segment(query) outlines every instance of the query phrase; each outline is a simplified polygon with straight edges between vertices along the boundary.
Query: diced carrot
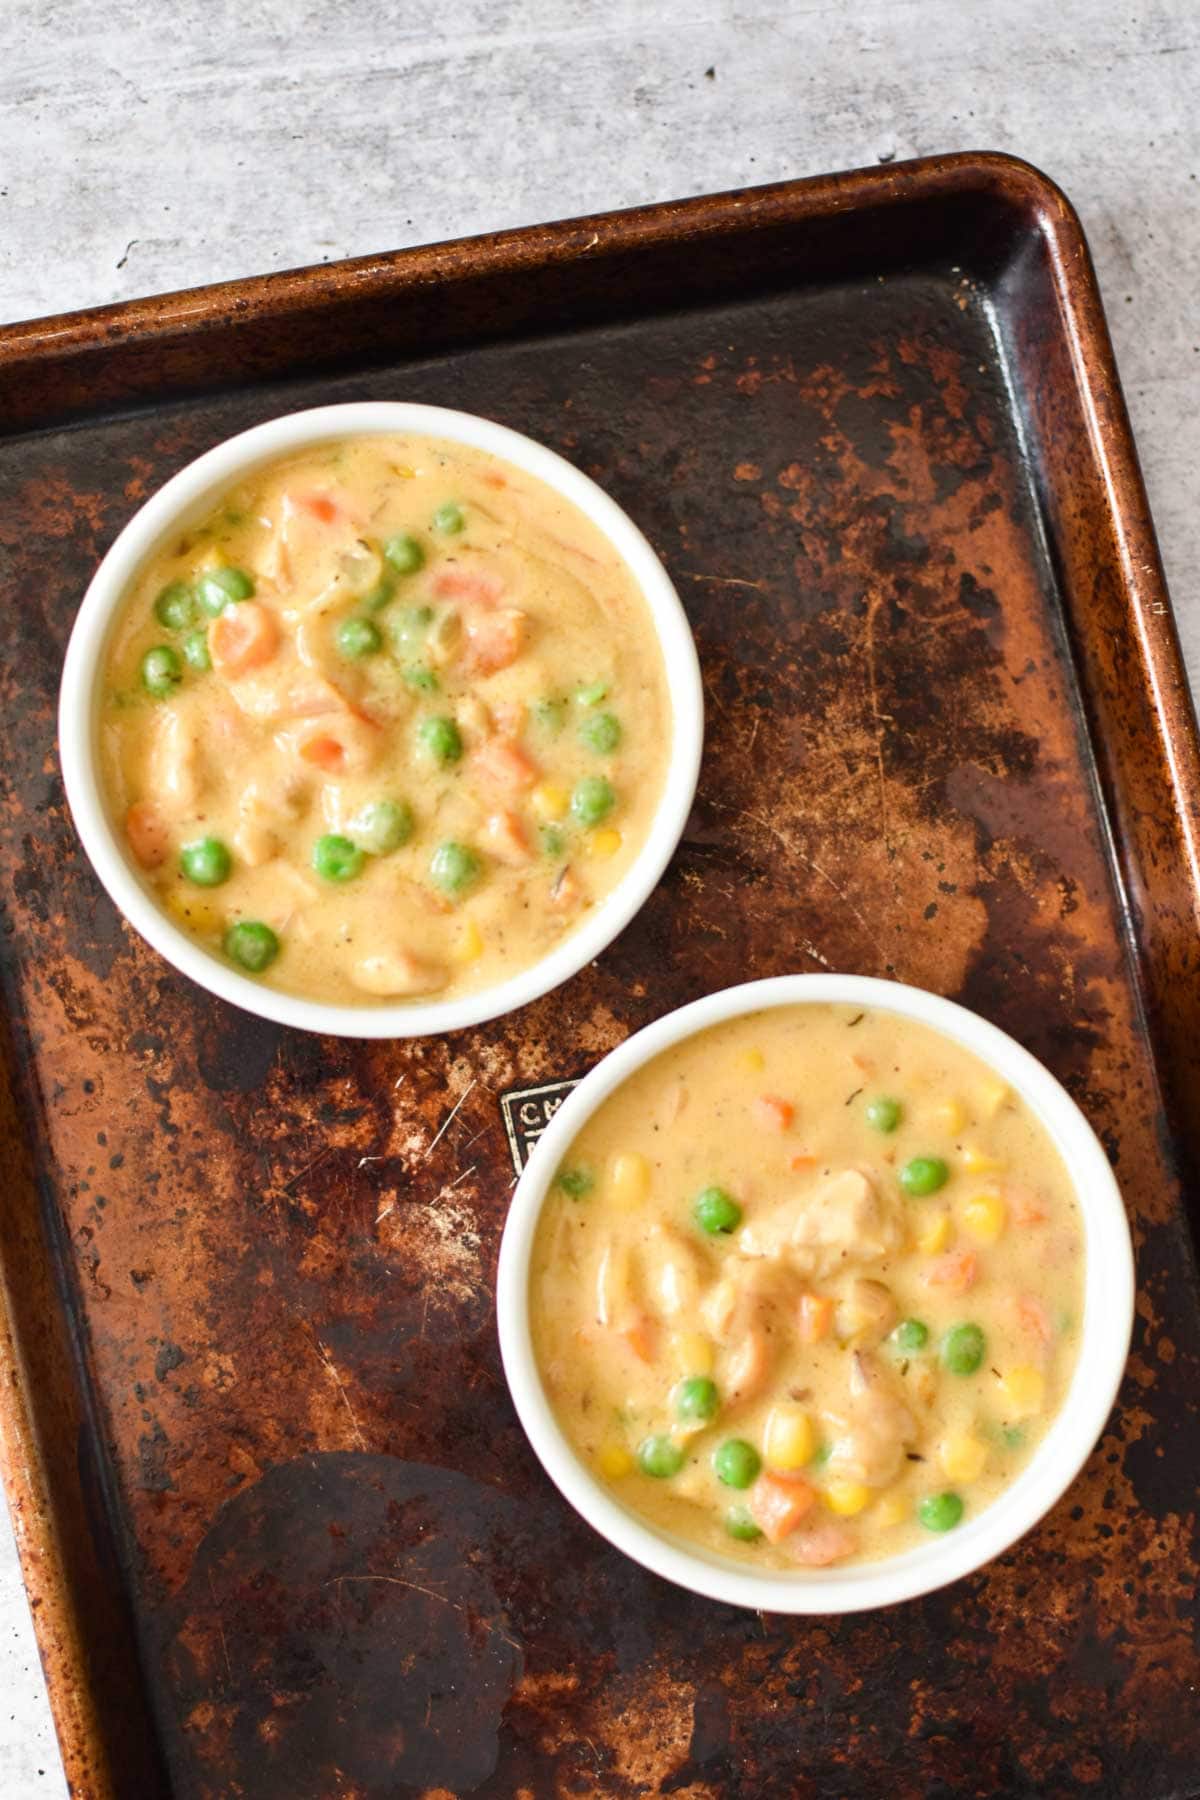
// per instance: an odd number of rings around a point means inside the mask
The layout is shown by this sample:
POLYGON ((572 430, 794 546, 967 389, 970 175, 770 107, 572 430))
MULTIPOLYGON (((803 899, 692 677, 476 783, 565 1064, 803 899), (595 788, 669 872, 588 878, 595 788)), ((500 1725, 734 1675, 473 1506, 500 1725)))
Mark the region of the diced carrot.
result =
POLYGON ((326 492, 294 495, 295 504, 307 511, 322 523, 331 524, 342 515, 342 509, 326 492))
POLYGON ((433 583, 434 592, 441 598, 467 601, 483 608, 493 608, 504 593, 504 583, 497 574, 452 567, 439 572, 433 583))
POLYGON ((1053 1327, 1048 1313, 1042 1302, 1032 1295, 1024 1294, 1017 1297, 1016 1313, 1019 1323, 1024 1330, 1039 1340, 1043 1346, 1047 1346, 1052 1342, 1054 1335, 1053 1327))
POLYGON ((345 748, 337 739, 327 734, 322 734, 307 739, 300 748, 300 755, 306 761, 326 772, 335 773, 343 770, 347 760, 345 748))
POLYGON ((787 1558, 800 1566, 821 1567, 837 1561, 852 1553, 857 1546, 857 1540, 853 1532, 842 1526, 831 1522, 816 1526, 789 1539, 787 1546, 787 1558))
POLYGON ((134 857, 143 868, 151 869, 161 866, 168 854, 169 840, 165 823, 151 802, 137 802, 130 806, 125 817, 125 833, 134 857))
POLYGON ((770 1346, 765 1331, 753 1327, 746 1332, 731 1352, 727 1362, 725 1383, 730 1399, 739 1402, 754 1398, 761 1390, 766 1380, 771 1361, 770 1346))
POLYGON ((497 490, 503 489, 508 485, 506 477, 498 471, 490 471, 483 474, 481 478, 485 485, 497 490))
POLYGON ((815 1344, 827 1336, 832 1326, 834 1303, 830 1297, 805 1293, 801 1296, 799 1304, 799 1336, 802 1343, 809 1345, 815 1344))
POLYGON ((1008 1205, 1011 1218, 1016 1225, 1027 1228, 1045 1222, 1046 1212, 1039 1198, 1028 1189, 1005 1184, 1004 1196, 1008 1205))
POLYGON ((816 1491, 802 1474, 768 1470, 760 1473, 750 1493, 749 1510, 754 1521, 770 1544, 778 1544, 792 1533, 813 1508, 817 1499, 816 1491))
POLYGON ((976 1253, 967 1249, 958 1249, 936 1258, 925 1272, 924 1279, 927 1285, 942 1288, 953 1294, 962 1294, 969 1290, 977 1278, 978 1264, 976 1253))
POLYGON ((757 1120, 764 1128, 781 1133, 786 1132, 792 1124, 795 1114, 794 1106, 788 1101, 777 1096, 764 1094, 757 1097, 752 1105, 757 1120))
POLYGON ((362 770, 370 766, 379 748, 380 728, 364 717, 348 711, 344 717, 319 716, 308 722, 293 726, 277 735, 276 741, 282 748, 289 749, 305 763, 330 774, 342 774, 362 770))
POLYGON ((278 624, 273 614, 256 601, 249 600, 229 605, 209 626, 208 647, 213 666, 224 673, 235 676, 263 665, 275 654, 280 636, 278 624))
POLYGON ((505 810, 492 815, 487 819, 482 835, 484 848, 499 861, 509 866, 522 866, 529 860, 530 850, 528 836, 523 822, 516 813, 505 810))
POLYGON ((472 759, 475 768, 483 780, 493 787, 503 792, 518 792, 530 787, 536 782, 539 771, 537 766, 519 746, 505 739, 491 738, 478 748, 472 759))
POLYGON ((641 1315, 621 1330, 618 1334, 640 1360, 649 1363, 653 1361, 656 1347, 656 1335, 654 1321, 645 1315, 641 1315))
POLYGON ((466 619, 464 662, 468 672, 483 675, 494 673, 510 666, 519 656, 525 640, 526 615, 518 609, 506 608, 500 611, 476 613, 466 619))
POLYGON ((789 1160, 789 1168, 794 1172, 798 1172, 816 1165, 817 1159, 812 1153, 801 1152, 792 1155, 789 1160))

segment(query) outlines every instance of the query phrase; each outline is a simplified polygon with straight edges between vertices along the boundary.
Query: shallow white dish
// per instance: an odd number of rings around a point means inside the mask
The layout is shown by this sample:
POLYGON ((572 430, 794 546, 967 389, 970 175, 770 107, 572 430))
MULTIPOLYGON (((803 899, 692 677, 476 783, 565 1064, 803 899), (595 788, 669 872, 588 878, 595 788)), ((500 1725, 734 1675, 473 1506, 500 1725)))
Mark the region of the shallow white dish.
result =
POLYGON ((1133 1319, 1135 1271, 1125 1210, 1104 1151, 1080 1110, 1051 1073, 1009 1036, 961 1006, 926 991, 887 981, 841 974, 786 976, 743 985, 708 996, 653 1023, 609 1054, 568 1097, 535 1147, 515 1193, 501 1245, 497 1290, 498 1327, 505 1371, 518 1414, 535 1451, 562 1494, 600 1534, 643 1566, 703 1596, 764 1611, 812 1614, 850 1612, 910 1599, 965 1576, 1011 1546, 1055 1504, 1088 1458, 1104 1427, 1125 1367, 1133 1319), (877 1562, 798 1572, 753 1572, 745 1563, 699 1549, 654 1528, 621 1504, 580 1461, 556 1421, 538 1375, 529 1323, 529 1266, 543 1200, 571 1143, 595 1109, 636 1070, 672 1044, 729 1018, 780 1006, 840 1002, 898 1014, 934 1028, 982 1058, 1021 1096, 1047 1130, 1073 1180, 1085 1231, 1084 1325, 1075 1371, 1064 1405, 1025 1469, 988 1507, 949 1534, 877 1562))
POLYGON ((123 529, 96 571, 79 611, 66 654, 59 704, 59 746, 67 796, 81 840, 101 883, 129 922, 168 962, 212 993, 266 1019, 317 1032, 363 1038, 409 1037, 457 1030, 512 1011, 563 983, 606 948, 644 904, 677 846, 694 798, 703 741, 703 696, 694 641, 677 593, 651 545, 626 513, 591 479, 548 448, 491 420, 450 409, 405 402, 355 402, 295 413, 262 424, 216 446, 180 471, 150 498, 123 529), (255 468, 319 443, 357 435, 394 433, 432 435, 497 455, 535 476, 579 508, 606 536, 628 565, 644 596, 661 646, 673 717, 673 739, 663 794, 641 851, 612 893, 548 956, 497 986, 442 1000, 356 1006, 333 1005, 290 995, 260 984, 200 946, 162 911, 128 858, 107 809, 98 775, 99 702, 109 638, 132 578, 168 537, 202 518, 224 493, 255 468))

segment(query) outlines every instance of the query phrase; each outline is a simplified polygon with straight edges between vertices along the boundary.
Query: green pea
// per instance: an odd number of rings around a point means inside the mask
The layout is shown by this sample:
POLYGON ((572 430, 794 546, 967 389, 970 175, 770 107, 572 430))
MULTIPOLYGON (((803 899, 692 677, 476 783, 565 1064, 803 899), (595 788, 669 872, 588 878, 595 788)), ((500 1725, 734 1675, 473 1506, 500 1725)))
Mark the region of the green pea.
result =
POLYGON ((901 1104, 893 1098, 880 1096, 869 1101, 865 1109, 866 1120, 871 1127, 880 1132, 886 1134, 893 1132, 901 1122, 903 1111, 901 1104))
POLYGON ((810 1466, 817 1468, 824 1467, 829 1461, 832 1455, 833 1446, 831 1442, 822 1442, 815 1450, 810 1460, 810 1466))
POLYGON ((607 697, 609 690, 608 681, 598 680, 591 683, 578 686, 575 690, 574 696, 577 704, 588 707, 597 705, 607 697))
POLYGON ((208 836, 182 846, 180 854, 180 872, 197 886, 208 887, 220 886, 229 877, 232 867, 232 860, 229 850, 221 840, 208 836))
POLYGON ((613 714, 604 712, 589 717, 580 725, 578 736, 586 747, 598 754, 609 754, 617 748, 621 740, 622 733, 620 724, 613 714))
POLYGON ((1022 1447, 1025 1441, 1025 1429, 1019 1425, 1003 1426, 1001 1435, 1005 1446, 1010 1449, 1014 1449, 1022 1447))
POLYGON ((367 610, 373 612, 382 610, 393 599, 396 589, 396 584, 391 574, 385 570, 376 584, 363 598, 362 603, 367 610))
POLYGON ((389 537, 382 548, 384 557, 396 574, 407 575, 419 571, 425 564, 425 553, 419 541, 410 534, 401 532, 389 537))
POLYGON ((725 1530, 730 1537, 740 1542, 753 1542, 762 1536, 761 1530, 754 1520, 745 1506, 736 1506, 728 1510, 724 1520, 725 1530))
POLYGON ((721 1484, 741 1490, 748 1488, 758 1476, 761 1468, 761 1459, 756 1449, 744 1439, 727 1439, 713 1455, 713 1470, 721 1484))
POLYGON ((252 597, 255 592, 255 580, 244 570, 237 567, 225 567, 219 569, 206 571, 199 576, 196 583, 196 594, 202 609, 213 617, 218 616, 230 602, 238 602, 252 597))
POLYGON ((464 892, 478 880, 481 872, 481 860, 473 849, 460 843, 450 841, 439 845, 431 860, 430 872, 435 884, 450 896, 457 896, 464 892))
POLYGON ((409 654, 422 643, 434 618, 433 609, 427 605, 417 606, 405 606, 389 616, 389 631, 398 654, 409 654))
POLYGON ((917 1515, 922 1525, 931 1532, 941 1533, 951 1529, 959 1523, 963 1515, 964 1503, 958 1494, 949 1491, 938 1494, 925 1496, 918 1504, 917 1515))
POLYGON ((189 633, 182 641, 181 648, 184 661, 197 672, 208 672, 211 668, 211 659, 208 647, 207 632, 203 627, 189 633))
POLYGON ((559 698, 543 697, 534 701, 531 709, 533 718, 538 728, 548 735, 556 735, 562 730, 565 716, 565 701, 559 698))
POLYGON ((407 685, 420 692, 433 693, 440 691, 440 680, 434 672, 423 665, 414 664, 406 667, 402 672, 403 678, 407 685))
POLYGON ((561 1167, 556 1177, 557 1185, 573 1199, 584 1198, 595 1186, 595 1177, 591 1170, 583 1166, 561 1167))
POLYGON ((637 1462, 643 1474, 658 1479, 667 1479, 677 1475, 685 1462, 685 1452, 667 1435, 652 1435, 643 1439, 637 1450, 637 1462))
POLYGON ((336 647, 341 655, 352 660, 358 660, 377 653, 382 648, 382 638, 377 625, 371 620, 353 615, 341 621, 335 633, 336 647))
POLYGON ((433 530, 440 535, 445 536, 457 535, 463 530, 465 523, 465 516, 461 507, 456 502, 447 502, 437 508, 431 522, 433 530))
POLYGON ((369 803, 361 809, 348 826, 348 832, 354 842, 360 849, 373 855, 387 855, 406 844, 412 836, 415 823, 412 808, 407 803, 385 799, 369 803))
POLYGON ((420 745, 434 761, 443 766, 459 761, 463 754, 463 743, 457 724, 450 717, 438 716, 424 719, 418 724, 417 735, 420 745))
POLYGON ((197 600, 192 586, 184 580, 175 580, 163 587, 155 600, 153 608, 155 617, 160 624, 170 630, 184 630, 194 624, 197 616, 197 600))
POLYGON ((571 798, 571 813, 576 822, 586 827, 596 826, 607 816, 614 806, 616 797, 611 784, 602 776, 586 776, 576 785, 571 798))
POLYGON ((928 1327, 921 1321, 910 1317, 897 1325, 890 1335, 890 1341, 897 1350, 905 1352, 916 1352, 924 1348, 929 1337, 928 1327))
POLYGON ((224 951, 232 960, 251 973, 261 973, 276 959, 281 947, 278 937, 270 927, 258 921, 239 921, 227 930, 224 940, 224 951))
POLYGON ((330 882, 343 883, 352 880, 360 874, 365 862, 364 852, 349 837, 337 833, 321 835, 314 843, 311 856, 312 867, 319 876, 330 882))
POLYGON ((565 838, 562 829, 555 825, 543 825, 540 829, 540 841, 543 853, 551 857, 556 857, 562 855, 565 845, 565 838))
POLYGON ((714 1418, 719 1408, 719 1394, 715 1383, 707 1377, 690 1377, 677 1384, 674 1394, 676 1415, 683 1421, 708 1422, 714 1418))
POLYGON ((909 1160, 899 1171, 899 1183, 910 1197, 923 1197, 938 1191, 949 1180, 950 1172, 947 1164, 940 1158, 920 1156, 909 1160))
POLYGON ((941 1340, 940 1353, 943 1364, 949 1372, 962 1376, 970 1375, 976 1372, 982 1363, 986 1342, 984 1334, 980 1327, 972 1322, 954 1326, 947 1331, 941 1340))
POLYGON ((154 698, 164 698, 175 690, 182 678, 182 667, 178 654, 169 646, 154 646, 143 655, 140 667, 141 679, 144 687, 154 698))
POLYGON ((692 1209, 694 1221, 709 1235, 727 1234, 733 1231, 742 1220, 742 1209, 729 1193, 720 1186, 712 1185, 702 1190, 695 1198, 692 1209))

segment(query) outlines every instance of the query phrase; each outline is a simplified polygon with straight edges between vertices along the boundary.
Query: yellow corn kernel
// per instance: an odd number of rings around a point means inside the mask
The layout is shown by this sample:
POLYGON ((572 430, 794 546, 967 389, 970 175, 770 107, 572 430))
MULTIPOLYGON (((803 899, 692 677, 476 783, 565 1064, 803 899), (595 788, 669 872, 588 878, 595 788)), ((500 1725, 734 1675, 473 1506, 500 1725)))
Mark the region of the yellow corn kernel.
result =
POLYGON ((949 1215, 944 1211, 931 1214, 921 1225, 916 1239, 917 1247, 922 1253, 930 1255, 937 1254, 946 1248, 950 1240, 951 1226, 949 1215))
POLYGON ((166 903, 168 910, 176 920, 192 931, 202 933, 213 933, 219 930, 223 922, 222 915, 212 903, 180 887, 169 892, 166 903))
POLYGON ((830 1481, 825 1490, 826 1503, 834 1513, 840 1516, 852 1516, 862 1510, 871 1500, 871 1490, 865 1483, 845 1479, 830 1481))
POLYGON ((765 1057, 759 1048, 749 1047, 739 1051, 735 1059, 737 1068, 743 1072, 753 1074, 761 1072, 765 1066, 765 1057))
POLYGON ((530 804, 536 816, 543 821, 555 821, 564 818, 568 807, 570 796, 565 788, 555 783, 543 782, 534 787, 530 795, 530 804))
POLYGON ((984 1118, 993 1118, 1011 1097, 1011 1091, 1007 1084, 996 1078, 983 1086, 980 1093, 979 1110, 984 1118))
POLYGON ((586 841, 586 852, 591 857, 603 860, 609 859, 619 851, 623 841, 620 832, 612 828, 603 828, 591 832, 586 841))
POLYGON ((647 1198, 650 1186, 650 1165, 644 1156, 637 1152, 619 1153, 613 1160, 609 1174, 609 1196, 617 1208, 630 1210, 639 1205, 647 1198))
POLYGON ((939 1460, 947 1478, 959 1482, 969 1483, 978 1479, 987 1461, 988 1449, 987 1444, 969 1432, 960 1431, 947 1434, 938 1447, 939 1460))
POLYGON ((1010 1369, 1006 1375, 1001 1377, 998 1384, 1006 1417, 1011 1420, 1021 1420, 1035 1415, 1043 1409, 1045 1393, 1045 1378, 1039 1370, 1029 1365, 1019 1365, 1010 1369))
POLYGON ((474 920, 468 918, 463 925, 453 951, 455 960, 464 964, 477 960, 483 951, 484 945, 482 936, 474 920))
POLYGON ((390 466, 393 473, 399 478, 405 480, 415 479, 415 471, 409 466, 393 462, 390 466))
POLYGON ((801 1407, 787 1402, 774 1406, 767 1419, 764 1434, 763 1449, 764 1459, 768 1466, 785 1471, 801 1468, 810 1461, 816 1448, 816 1438, 810 1415, 801 1407))
POLYGON ((963 1149, 962 1156, 963 1166, 968 1173, 991 1173, 1003 1171, 1008 1167, 1005 1161, 994 1157, 976 1146, 968 1146, 963 1149))
POLYGON ((962 1207, 959 1215, 962 1226, 982 1243, 990 1244, 995 1243, 1004 1231, 1007 1221, 1007 1207, 998 1192, 987 1190, 973 1195, 962 1207))
POLYGON ((634 1466, 634 1459, 624 1445, 617 1443, 609 1443, 602 1446, 597 1455, 597 1466, 601 1475, 609 1481, 619 1480, 632 1473, 634 1466))
POLYGON ((909 1500, 902 1492, 893 1492, 884 1495, 876 1505, 872 1517, 881 1527, 892 1528, 911 1516, 912 1508, 909 1500))
POLYGON ((966 1119, 963 1107, 957 1099, 950 1099, 939 1104, 933 1111, 933 1120, 936 1126, 951 1136, 957 1135, 964 1127, 966 1119))
POLYGON ((669 1346, 674 1367, 682 1378, 695 1376, 708 1377, 712 1374, 715 1360, 713 1342, 701 1333, 691 1331, 672 1333, 669 1346))

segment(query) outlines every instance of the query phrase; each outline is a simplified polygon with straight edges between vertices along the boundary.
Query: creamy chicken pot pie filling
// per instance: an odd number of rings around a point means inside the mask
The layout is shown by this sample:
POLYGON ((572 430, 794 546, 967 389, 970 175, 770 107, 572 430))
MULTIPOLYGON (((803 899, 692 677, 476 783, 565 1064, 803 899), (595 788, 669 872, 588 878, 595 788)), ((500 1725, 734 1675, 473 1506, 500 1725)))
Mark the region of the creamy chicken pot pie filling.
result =
POLYGON ((1020 1472, 1067 1394, 1080 1336, 1084 1247, 1080 1214, 1067 1171, 1034 1114, 987 1065, 938 1032, 885 1011, 817 1004, 780 1008, 721 1024, 669 1050, 630 1077, 591 1117, 564 1160, 542 1211, 531 1266, 530 1306, 536 1358, 555 1416, 578 1454, 626 1506, 676 1537, 762 1566, 790 1568, 878 1558, 953 1527, 991 1502, 1020 1472))
POLYGON ((108 654, 101 726, 102 771, 110 805, 134 860, 167 913, 209 949, 271 985, 320 1001, 365 1003, 490 987, 540 960, 619 882, 644 844, 660 797, 671 746, 671 711, 654 621, 632 574, 603 533, 554 489, 496 457, 432 438, 367 436, 325 445, 258 471, 150 562, 130 591, 108 654))

